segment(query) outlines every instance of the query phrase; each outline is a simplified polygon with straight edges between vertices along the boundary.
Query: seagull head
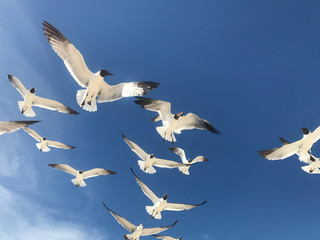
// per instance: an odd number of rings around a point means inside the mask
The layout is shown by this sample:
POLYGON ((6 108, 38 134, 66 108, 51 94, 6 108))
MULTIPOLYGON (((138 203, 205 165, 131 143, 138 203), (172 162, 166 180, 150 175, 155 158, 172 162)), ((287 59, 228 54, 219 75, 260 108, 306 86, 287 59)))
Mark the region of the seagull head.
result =
POLYGON ((178 240, 182 240, 182 236, 181 238, 180 236, 178 240))
POLYGON ((310 132, 308 128, 301 128, 302 133, 305 135, 309 134, 310 132))
POLYGON ((30 89, 30 93, 36 93, 34 92, 38 89, 32 88, 30 89))
POLYGON ((108 76, 108 75, 112 76, 114 75, 106 70, 101 70, 100 72, 100 76, 103 77, 108 76))
POLYGON ((79 170, 79 174, 82 174, 83 172, 83 170, 79 170))
POLYGON ((174 114, 174 119, 178 120, 180 117, 184 116, 184 112, 182 112, 174 114))
POLYGON ((167 193, 163 195, 163 200, 167 200, 167 193))
POLYGON ((151 155, 150 153, 150 158, 153 158, 154 156, 153 152, 151 155))
POLYGON ((47 140, 47 138, 45 137, 43 137, 43 140, 47 140))

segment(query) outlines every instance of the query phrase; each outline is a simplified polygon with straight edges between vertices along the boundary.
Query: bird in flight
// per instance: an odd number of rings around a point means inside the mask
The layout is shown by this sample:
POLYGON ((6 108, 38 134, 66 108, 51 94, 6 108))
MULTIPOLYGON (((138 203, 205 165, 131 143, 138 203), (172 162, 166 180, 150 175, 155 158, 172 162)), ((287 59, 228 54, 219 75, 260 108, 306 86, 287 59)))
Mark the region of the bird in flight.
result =
POLYGON ((149 228, 143 228, 145 227, 141 224, 138 226, 135 225, 130 222, 121 216, 117 214, 111 210, 103 203, 103 204, 105 207, 117 221, 117 222, 130 232, 132 233, 130 234, 123 235, 125 239, 134 240, 139 240, 140 238, 140 236, 144 236, 153 235, 162 232, 175 225, 178 221, 175 221, 172 225, 163 227, 149 228))
POLYGON ((152 201, 154 205, 152 206, 146 206, 146 210, 151 217, 157 219, 161 219, 161 212, 166 210, 171 211, 178 211, 189 210, 196 207, 200 206, 206 203, 208 201, 205 201, 200 204, 190 205, 191 204, 170 203, 167 202, 167 194, 165 194, 160 198, 155 195, 150 188, 139 179, 134 172, 132 168, 131 169, 137 183, 141 188, 144 194, 152 201))
POLYGON ((159 239, 168 240, 182 240, 182 237, 179 237, 178 239, 168 236, 154 235, 153 236, 159 239))
POLYGON ((90 112, 97 111, 97 103, 117 101, 123 97, 141 96, 147 94, 146 92, 158 87, 159 83, 151 82, 128 82, 115 85, 109 85, 104 81, 104 77, 113 76, 113 74, 106 70, 101 70, 96 73, 91 72, 88 68, 82 55, 68 39, 58 30, 49 23, 44 20, 43 25, 44 34, 51 45, 54 51, 60 56, 68 70, 77 83, 84 89, 77 91, 77 101, 80 107, 90 112))
POLYGON ((41 121, 0 121, 0 135, 1 135, 5 133, 10 133, 19 130, 19 129, 27 126, 32 124, 40 122, 41 121))
POLYGON ((76 177, 77 178, 72 179, 71 182, 78 187, 84 187, 87 185, 86 184, 83 180, 88 178, 95 177, 102 175, 108 175, 117 173, 113 171, 100 168, 96 168, 86 171, 81 170, 77 170, 73 168, 66 164, 47 164, 50 166, 57 169, 61 170, 70 174, 76 177))
POLYGON ((41 151, 46 152, 50 151, 50 148, 47 146, 58 148, 67 149, 71 149, 75 148, 75 147, 64 144, 60 142, 48 140, 46 137, 42 137, 34 130, 27 127, 25 127, 22 129, 26 132, 36 140, 40 143, 36 143, 37 148, 41 151))
POLYGON ((36 88, 32 88, 28 91, 26 88, 18 78, 14 76, 8 74, 8 79, 21 95, 24 99, 24 101, 18 101, 18 105, 21 112, 23 114, 28 117, 32 117, 36 116, 36 115, 32 108, 34 106, 44 108, 51 110, 55 110, 63 113, 74 114, 79 114, 79 113, 72 109, 64 105, 57 101, 44 98, 35 95, 36 88))
POLYGON ((176 137, 175 139, 174 133, 181 134, 181 130, 188 130, 195 129, 207 130, 215 134, 221 134, 221 132, 215 128, 206 120, 202 119, 196 115, 192 113, 186 115, 182 112, 173 114, 171 112, 171 103, 166 101, 152 99, 141 97, 137 97, 138 100, 133 101, 139 105, 143 108, 152 111, 157 112, 159 115, 150 120, 154 122, 162 120, 162 126, 155 127, 157 131, 164 140, 171 141, 172 143, 176 142, 176 137))

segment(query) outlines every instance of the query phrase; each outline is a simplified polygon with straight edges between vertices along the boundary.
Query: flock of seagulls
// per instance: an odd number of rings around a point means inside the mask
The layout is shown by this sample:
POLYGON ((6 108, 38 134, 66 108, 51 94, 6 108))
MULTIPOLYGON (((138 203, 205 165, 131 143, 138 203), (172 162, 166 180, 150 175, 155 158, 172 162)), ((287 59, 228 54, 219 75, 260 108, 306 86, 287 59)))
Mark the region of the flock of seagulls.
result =
MULTIPOLYGON (((186 115, 182 112, 173 114, 171 111, 171 102, 141 97, 159 86, 159 83, 153 82, 127 82, 114 85, 108 85, 103 78, 114 75, 106 70, 101 70, 96 73, 91 72, 86 65, 83 57, 77 48, 58 30, 49 23, 44 20, 43 25, 44 35, 52 48, 63 61, 70 74, 83 89, 78 90, 76 100, 79 106, 84 110, 91 112, 97 111, 97 103, 116 101, 124 97, 136 97, 135 103, 148 110, 157 112, 159 114, 152 119, 153 123, 161 120, 163 125, 155 128, 164 141, 176 142, 175 133, 180 135, 182 130, 187 130, 196 129, 207 130, 214 134, 222 134, 212 124, 192 113, 186 115)), ((172 147, 168 149, 180 156, 182 162, 167 160, 155 157, 154 153, 147 153, 135 143, 127 138, 124 134, 120 134, 131 150, 139 156, 138 164, 141 170, 146 173, 152 174, 156 173, 155 167, 166 168, 176 168, 185 175, 189 175, 189 170, 190 166, 198 162, 205 162, 209 160, 201 155, 192 160, 186 158, 184 150, 180 148, 172 147)), ((17 77, 8 74, 8 79, 20 94, 24 101, 18 101, 18 106, 21 113, 26 117, 35 117, 36 113, 34 112, 33 107, 38 107, 69 114, 79 114, 78 112, 57 101, 41 97, 35 95, 36 89, 32 87, 28 90, 17 77)), ((145 207, 148 214, 155 219, 162 219, 161 213, 164 211, 178 211, 189 210, 204 205, 207 201, 197 204, 171 203, 167 201, 167 194, 159 197, 144 183, 140 180, 131 167, 131 170, 138 185, 146 196, 152 201, 153 205, 145 207)), ((49 152, 51 147, 65 149, 73 149, 74 147, 58 141, 53 141, 41 136, 34 130, 28 126, 41 121, 2 121, 0 124, 0 134, 9 133, 22 129, 37 141, 36 146, 42 152, 49 152)), ((112 211, 103 202, 103 204, 108 211, 116 220, 120 224, 131 233, 124 235, 124 239, 139 240, 141 236, 145 236, 152 235, 156 238, 161 239, 174 240, 174 237, 157 235, 158 233, 162 232, 175 225, 178 221, 168 226, 152 228, 144 228, 143 224, 136 226, 124 218, 112 211)), ((105 175, 112 175, 117 173, 103 168, 95 168, 85 171, 81 170, 77 170, 66 164, 47 164, 51 167, 68 173, 74 177, 71 181, 76 187, 86 187, 85 179, 105 175)), ((182 236, 177 239, 181 240, 182 236)))

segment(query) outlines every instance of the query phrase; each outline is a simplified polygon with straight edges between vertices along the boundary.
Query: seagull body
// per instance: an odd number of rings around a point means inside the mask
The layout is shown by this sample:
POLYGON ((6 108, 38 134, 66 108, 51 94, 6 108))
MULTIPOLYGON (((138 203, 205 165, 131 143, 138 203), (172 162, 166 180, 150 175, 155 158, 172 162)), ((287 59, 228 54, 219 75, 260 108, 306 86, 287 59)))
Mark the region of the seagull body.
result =
POLYGON ((117 101, 123 97, 141 96, 147 94, 146 92, 158 87, 159 83, 151 82, 132 82, 122 83, 115 85, 109 85, 104 81, 104 77, 108 76, 112 76, 114 75, 106 70, 101 70, 96 73, 90 71, 87 66, 82 55, 66 37, 58 30, 46 21, 43 22, 43 30, 48 42, 50 43, 54 51, 61 57, 69 72, 78 84, 85 89, 79 90, 77 93, 77 101, 80 107, 88 111, 97 111, 97 103, 117 101))
POLYGON ((301 130, 303 134, 303 138, 295 142, 286 144, 279 148, 275 148, 270 150, 261 151, 257 152, 263 157, 270 160, 277 160, 284 159, 293 155, 296 154, 299 156, 299 160, 303 162, 308 163, 308 160, 310 156, 310 150, 312 146, 315 142, 319 140, 320 136, 320 126, 312 132, 308 131, 310 130, 306 128, 301 128, 301 130))
POLYGON ((131 170, 134 176, 137 183, 141 188, 144 194, 152 201, 154 205, 152 206, 146 206, 146 210, 151 217, 157 219, 161 219, 161 212, 166 210, 171 211, 176 211, 189 210, 196 207, 200 206, 206 203, 208 201, 204 201, 203 203, 195 205, 186 204, 170 203, 167 202, 167 194, 165 194, 160 198, 155 195, 146 184, 145 184, 136 176, 134 172, 131 167, 131 170))
POLYGON ((154 166, 162 168, 175 168, 187 166, 185 164, 169 160, 160 159, 155 157, 153 153, 152 154, 148 154, 137 145, 122 134, 122 137, 131 149, 134 152, 142 159, 137 161, 141 170, 147 173, 152 174, 156 172, 154 168, 154 166))
POLYGON ((10 133, 19 130, 19 129, 27 126, 32 124, 40 122, 41 121, 0 121, 0 135, 1 135, 5 133, 10 133))
POLYGON ((28 91, 26 88, 18 78, 14 76, 8 74, 8 78, 9 80, 21 95, 24 99, 24 101, 18 101, 18 105, 21 112, 23 114, 28 117, 32 117, 36 116, 36 115, 32 108, 34 106, 45 108, 51 110, 55 110, 63 113, 74 114, 78 114, 78 112, 77 112, 72 109, 71 109, 57 101, 44 98, 35 95, 36 88, 32 88, 28 91))
POLYGON ((182 237, 179 237, 178 239, 168 236, 152 235, 155 237, 159 239, 170 240, 182 240, 182 237))
POLYGON ((81 170, 77 170, 73 168, 68 165, 64 164, 47 164, 52 167, 66 172, 76 177, 77 178, 72 179, 71 182, 78 187, 84 187, 87 185, 86 184, 83 180, 88 178, 95 177, 101 175, 108 175, 117 173, 113 171, 100 168, 96 168, 86 171, 81 170))
POLYGON ((121 216, 115 213, 111 210, 103 203, 103 204, 105 207, 117 221, 117 222, 130 232, 132 233, 124 235, 125 240, 126 239, 135 240, 139 240, 140 238, 140 236, 144 236, 153 235, 162 232, 175 225, 178 221, 175 221, 172 225, 163 227, 149 228, 144 228, 142 224, 141 224, 138 226, 136 226, 121 216))
POLYGON ((187 175, 189 175, 189 170, 190 166, 198 162, 207 162, 208 160, 208 159, 202 156, 198 156, 192 160, 190 159, 187 160, 184 150, 180 148, 170 147, 169 149, 181 157, 183 163, 187 165, 185 166, 177 168, 184 174, 187 175))
POLYGON ((221 132, 213 127, 209 122, 203 119, 192 113, 186 115, 182 112, 174 114, 171 113, 171 103, 165 101, 152 99, 141 97, 137 97, 138 100, 135 100, 135 103, 148 110, 153 111, 158 113, 159 115, 152 119, 151 121, 162 121, 162 126, 156 127, 157 132, 159 133, 164 140, 171 141, 172 143, 176 142, 176 137, 175 139, 174 133, 181 134, 181 130, 188 130, 195 129, 207 130, 215 134, 221 134, 221 132))
POLYGON ((26 127, 22 129, 26 132, 36 140, 40 143, 36 143, 36 145, 40 151, 46 152, 50 151, 50 148, 47 146, 58 148, 67 149, 71 149, 75 148, 75 147, 64 144, 60 142, 48 140, 46 137, 41 137, 37 132, 32 129, 26 127))

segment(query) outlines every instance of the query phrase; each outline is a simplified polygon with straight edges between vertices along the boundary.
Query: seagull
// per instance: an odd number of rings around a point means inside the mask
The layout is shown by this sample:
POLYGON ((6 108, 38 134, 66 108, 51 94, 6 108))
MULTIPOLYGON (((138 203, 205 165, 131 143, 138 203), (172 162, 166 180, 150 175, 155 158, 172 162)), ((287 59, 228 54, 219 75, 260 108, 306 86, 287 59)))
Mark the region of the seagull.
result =
POLYGON ((172 151, 181 157, 183 164, 189 164, 183 167, 180 167, 178 168, 183 174, 188 175, 189 175, 189 169, 192 164, 199 162, 208 162, 208 159, 202 156, 199 156, 193 159, 194 160, 189 159, 187 160, 185 155, 185 151, 183 149, 174 147, 171 147, 168 149, 172 151))
POLYGON ((139 100, 134 101, 135 103, 148 110, 158 112, 159 115, 155 117, 150 121, 154 122, 162 120, 162 126, 156 127, 157 132, 162 136, 163 140, 167 140, 172 142, 172 143, 176 142, 176 137, 175 139, 174 133, 181 134, 181 130, 190 130, 196 128, 196 129, 207 130, 215 134, 221 134, 221 132, 215 128, 206 120, 202 119, 196 115, 192 113, 186 115, 182 112, 173 114, 171 112, 171 103, 166 101, 152 99, 141 97, 135 97, 139 100))
POLYGON ((122 134, 122 137, 134 153, 135 152, 141 159, 142 160, 138 160, 138 164, 141 170, 145 172, 150 174, 154 174, 156 171, 153 166, 159 167, 162 168, 175 168, 188 166, 185 164, 169 160, 160 159, 155 157, 153 153, 149 154, 148 154, 137 145, 122 134))
POLYGON ((71 182, 78 187, 84 187, 87 185, 86 184, 83 180, 88 178, 95 177, 101 175, 106 175, 115 174, 117 173, 113 171, 100 168, 96 168, 86 171, 80 170, 76 170, 68 165, 66 164, 47 164, 52 167, 66 172, 76 177, 77 178, 72 179, 71 182))
MULTIPOLYGON (((319 171, 320 165, 320 159, 315 157, 315 156, 310 153, 312 152, 309 152, 309 158, 307 158, 307 163, 310 164, 302 167, 301 168, 301 169, 308 173, 313 174, 320 174, 320 169, 319 171)), ((288 141, 281 137, 280 138, 281 142, 285 145, 292 143, 288 141)))
POLYGON ((167 194, 165 194, 160 198, 155 195, 150 189, 150 188, 141 181, 135 174, 132 168, 131 169, 131 170, 135 178, 137 183, 141 188, 144 194, 152 201, 154 205, 152 206, 146 206, 146 210, 151 217, 157 219, 161 219, 161 212, 166 210, 171 211, 176 211, 189 210, 196 207, 200 206, 206 203, 208 201, 205 201, 200 204, 192 205, 188 204, 168 203, 167 200, 167 194))
POLYGON ((182 240, 182 237, 179 237, 178 239, 168 236, 152 235, 155 237, 159 239, 170 240, 182 240))
POLYGON ((19 129, 27 126, 32 124, 40 122, 41 121, 0 121, 0 135, 1 135, 5 133, 10 133, 19 130, 19 129))
POLYGON ((76 147, 71 146, 55 141, 47 140, 47 138, 45 137, 41 137, 35 130, 25 127, 22 129, 26 132, 36 140, 40 143, 36 143, 37 148, 41 151, 46 152, 50 151, 50 148, 47 146, 58 148, 68 149, 72 149, 76 147))
POLYGON ((117 221, 120 225, 121 225, 127 230, 133 234, 128 234, 124 235, 124 239, 137 240, 141 239, 140 238, 140 236, 146 236, 156 234, 162 232, 175 225, 178 221, 176 220, 172 225, 163 227, 149 228, 144 228, 142 224, 141 224, 138 226, 136 226, 121 216, 117 214, 111 210, 103 203, 103 204, 105 207, 112 215, 117 221))
POLYGON ((306 128, 301 128, 301 130, 303 134, 303 138, 297 141, 292 143, 284 144, 282 147, 278 148, 270 149, 272 150, 259 151, 258 154, 265 158, 269 160, 277 160, 284 159, 293 155, 296 154, 299 156, 299 160, 303 162, 308 163, 308 159, 310 156, 310 150, 313 144, 319 140, 320 136, 320 126, 312 132, 308 131, 310 130, 306 128))
POLYGON ((24 101, 18 101, 18 105, 21 112, 23 114, 28 117, 32 117, 36 116, 35 112, 33 111, 32 106, 40 107, 45 108, 51 110, 55 110, 64 113, 73 114, 77 114, 79 113, 70 108, 60 103, 60 102, 44 98, 35 95, 36 88, 32 88, 28 91, 26 88, 18 78, 14 76, 8 74, 8 79, 21 95, 24 99, 24 101))
POLYGON ((53 49, 62 59, 68 70, 77 83, 84 89, 77 91, 77 102, 84 110, 92 112, 97 111, 97 105, 96 100, 98 103, 115 101, 124 97, 141 96, 147 94, 146 92, 158 87, 159 83, 151 82, 133 82, 121 83, 117 85, 109 85, 104 81, 104 77, 109 76, 113 76, 113 74, 106 70, 101 70, 96 73, 91 72, 88 68, 81 53, 74 46, 63 34, 50 24, 44 20, 43 24, 44 28, 43 29, 48 42, 50 43, 53 49))

